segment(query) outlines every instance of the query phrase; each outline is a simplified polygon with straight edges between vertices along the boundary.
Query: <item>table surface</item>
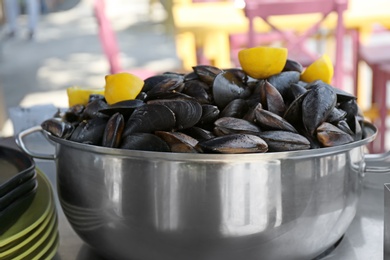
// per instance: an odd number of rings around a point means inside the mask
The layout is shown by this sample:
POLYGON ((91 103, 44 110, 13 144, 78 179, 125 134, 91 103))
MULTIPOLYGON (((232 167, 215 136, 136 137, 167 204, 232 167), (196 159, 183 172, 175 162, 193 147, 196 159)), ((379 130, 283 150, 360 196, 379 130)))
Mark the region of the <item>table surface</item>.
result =
MULTIPOLYGON (((246 32, 248 24, 243 9, 236 7, 233 2, 207 2, 203 3, 199 3, 179 5, 173 5, 173 14, 176 28, 180 31, 192 31, 202 33, 202 30, 221 30, 232 33, 239 32, 246 32)), ((361 28, 368 27, 375 23, 379 23, 386 27, 390 28, 390 1, 386 0, 373 0, 369 1, 357 0, 350 0, 348 7, 344 14, 344 21, 346 28, 361 28)), ((275 17, 271 16, 270 20, 274 23, 276 27, 281 28, 285 27, 299 29, 308 26, 321 17, 321 15, 315 14, 310 14, 306 15, 283 15, 275 17)), ((260 19, 256 19, 255 26, 256 31, 262 32, 270 30, 270 27, 260 19)), ((332 28, 336 23, 336 15, 331 15, 325 20, 325 24, 332 28)))
MULTIPOLYGON (((384 226, 383 222, 384 208, 384 185, 379 183, 390 182, 390 176, 377 174, 375 175, 366 176, 358 206, 356 215, 340 244, 332 252, 322 259, 335 260, 350 260, 383 259, 383 238, 384 226)), ((51 182, 54 191, 56 204, 59 220, 59 226, 60 244, 54 260, 101 260, 103 259, 81 240, 71 227, 64 214, 59 203, 56 191, 56 170, 54 161, 35 159, 36 165, 44 172, 51 182)), ((50 151, 50 143, 45 143, 43 137, 36 142, 27 143, 30 148, 35 151, 43 151, 41 150, 50 151)), ((0 145, 15 147, 13 138, 0 139, 0 145)))

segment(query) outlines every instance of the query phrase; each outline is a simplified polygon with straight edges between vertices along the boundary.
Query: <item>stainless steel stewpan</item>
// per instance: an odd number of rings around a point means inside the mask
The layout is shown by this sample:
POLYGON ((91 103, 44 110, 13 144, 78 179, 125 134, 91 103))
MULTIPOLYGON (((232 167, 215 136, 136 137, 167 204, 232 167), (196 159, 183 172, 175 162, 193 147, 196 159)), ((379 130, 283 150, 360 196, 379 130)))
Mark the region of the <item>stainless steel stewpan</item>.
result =
POLYGON ((388 155, 365 155, 365 146, 375 138, 377 128, 367 123, 365 127, 366 137, 362 140, 336 147, 302 151, 256 154, 184 154, 123 150, 86 145, 57 138, 47 133, 38 126, 19 133, 16 141, 24 151, 35 158, 55 159, 57 168, 58 195, 63 209, 72 227, 83 240, 108 259, 152 259, 218 260, 313 259, 340 239, 354 218, 363 175, 371 171, 389 171, 385 168, 369 169, 364 165, 368 160, 388 157, 388 155), (29 151, 23 142, 23 137, 41 130, 56 147, 55 155, 42 155, 29 151))

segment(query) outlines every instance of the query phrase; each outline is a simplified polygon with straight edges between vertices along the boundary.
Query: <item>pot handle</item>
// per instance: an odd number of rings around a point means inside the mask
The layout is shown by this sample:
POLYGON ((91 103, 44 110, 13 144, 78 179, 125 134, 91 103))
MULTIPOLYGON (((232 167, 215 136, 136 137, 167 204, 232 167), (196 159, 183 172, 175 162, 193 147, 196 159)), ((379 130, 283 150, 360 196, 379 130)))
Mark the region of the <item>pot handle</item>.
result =
POLYGON ((366 154, 364 157, 366 163, 364 172, 369 173, 390 173, 390 150, 386 152, 381 154, 366 154), (382 164, 379 165, 374 165, 378 163, 378 162, 382 164))
POLYGON ((23 138, 27 136, 36 132, 41 132, 43 135, 43 130, 41 126, 35 126, 33 127, 32 127, 22 131, 16 135, 15 141, 19 148, 24 152, 30 156, 39 159, 52 160, 56 159, 56 155, 54 154, 43 154, 34 152, 29 150, 25 144, 23 140, 23 138))

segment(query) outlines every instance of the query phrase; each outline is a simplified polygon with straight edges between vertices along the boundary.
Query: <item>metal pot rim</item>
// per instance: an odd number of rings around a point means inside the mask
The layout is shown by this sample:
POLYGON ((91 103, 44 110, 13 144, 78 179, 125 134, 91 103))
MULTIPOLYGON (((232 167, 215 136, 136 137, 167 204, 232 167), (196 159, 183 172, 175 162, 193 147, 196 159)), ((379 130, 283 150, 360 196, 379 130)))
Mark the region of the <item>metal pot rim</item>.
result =
POLYGON ((135 150, 130 150, 105 147, 79 143, 59 138, 54 136, 43 130, 42 131, 48 139, 56 143, 76 149, 81 150, 88 151, 93 153, 124 157, 141 158, 151 160, 186 161, 212 162, 213 161, 232 161, 243 160, 247 161, 270 160, 286 158, 297 158, 320 157, 335 154, 342 153, 351 149, 365 145, 369 143, 375 139, 377 132, 377 128, 372 123, 364 122, 364 128, 365 138, 348 144, 332 147, 313 149, 295 151, 281 152, 254 153, 242 154, 204 154, 172 153, 135 150))

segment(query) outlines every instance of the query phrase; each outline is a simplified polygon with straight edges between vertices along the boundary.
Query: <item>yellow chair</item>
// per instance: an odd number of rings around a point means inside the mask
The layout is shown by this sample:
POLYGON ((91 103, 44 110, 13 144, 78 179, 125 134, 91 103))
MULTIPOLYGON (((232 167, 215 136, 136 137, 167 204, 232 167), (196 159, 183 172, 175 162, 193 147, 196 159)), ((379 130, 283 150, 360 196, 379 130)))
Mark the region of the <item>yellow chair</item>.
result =
POLYGON ((203 63, 207 63, 221 68, 232 67, 232 62, 230 58, 230 54, 229 33, 242 32, 247 28, 248 22, 242 10, 236 7, 232 1, 190 2, 187 0, 176 0, 172 6, 172 12, 175 29, 176 45, 178 57, 182 60, 183 70, 191 70, 192 66, 203 63))

